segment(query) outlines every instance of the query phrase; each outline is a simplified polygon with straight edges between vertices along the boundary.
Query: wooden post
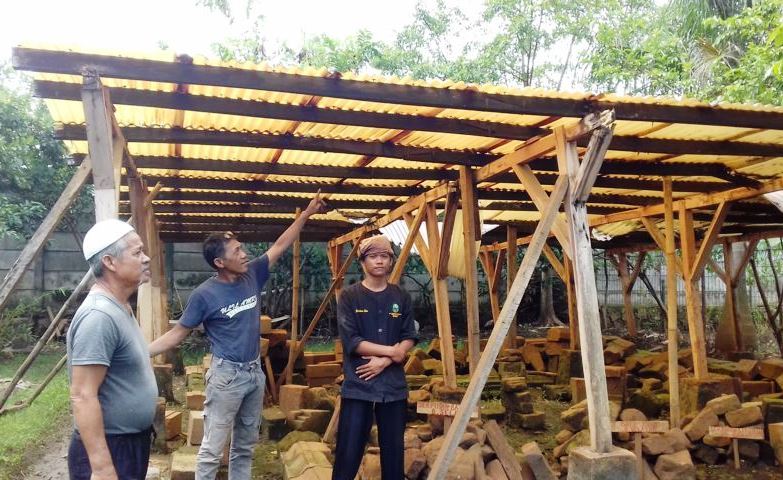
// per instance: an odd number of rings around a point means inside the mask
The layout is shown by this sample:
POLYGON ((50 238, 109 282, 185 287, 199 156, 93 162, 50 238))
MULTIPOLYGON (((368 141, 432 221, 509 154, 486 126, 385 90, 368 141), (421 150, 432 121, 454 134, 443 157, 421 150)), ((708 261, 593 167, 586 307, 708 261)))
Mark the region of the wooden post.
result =
POLYGON ((693 277, 692 269, 696 254, 692 212, 682 205, 679 211, 681 248, 682 252, 682 267, 685 286, 686 310, 691 348, 694 366, 694 374, 697 379, 707 378, 708 374, 706 359, 706 351, 704 335, 703 320, 701 312, 701 296, 699 292, 698 279, 693 277))
POLYGON ((597 289, 595 281, 592 252, 586 207, 586 202, 612 136, 611 129, 604 127, 594 133, 590 141, 583 161, 580 166, 575 142, 566 141, 565 134, 562 128, 556 129, 558 163, 567 169, 569 181, 569 190, 565 205, 573 254, 575 291, 579 317, 580 349, 587 393, 588 415, 592 450, 601 453, 608 453, 612 447, 608 396, 604 362, 597 289))
POLYGON ((329 304, 330 300, 337 290, 339 284, 341 284, 347 270, 354 258, 356 257, 362 237, 358 237, 355 242, 352 249, 345 261, 340 268, 332 282, 308 327, 300 340, 296 343, 295 352, 293 357, 289 356, 289 361, 284 371, 279 377, 278 381, 282 386, 282 380, 286 379, 288 375, 288 370, 293 370, 293 363, 292 359, 298 358, 306 343, 329 304))
POLYGON ((389 283, 398 284, 410 254, 413 245, 419 235, 419 230, 426 212, 426 206, 422 206, 418 211, 415 217, 409 227, 409 231, 405 241, 401 248, 399 258, 396 260, 389 278, 389 283))
POLYGON ((434 204, 427 204, 426 222, 429 251, 431 255, 430 262, 433 267, 430 271, 433 280, 436 305, 436 315, 441 347, 441 360, 444 371, 444 382, 447 387, 456 388, 456 374, 454 358, 454 346, 453 342, 449 308, 448 289, 447 279, 439 278, 440 265, 438 267, 441 239, 438 229, 436 210, 434 204))
POLYGON ((723 242, 724 262, 724 272, 728 272, 723 279, 726 288, 725 307, 725 313, 731 329, 733 346, 735 352, 741 350, 742 337, 738 322, 735 301, 735 285, 732 276, 734 259, 733 256, 733 249, 731 244, 727 242, 723 242))
POLYGON ((623 308, 624 317, 629 336, 636 337, 638 333, 633 308, 631 293, 633 286, 629 276, 627 255, 623 252, 618 254, 619 259, 616 264, 617 269, 621 279, 622 284, 623 308))
POLYGON ((679 378, 678 351, 679 350, 678 313, 677 265, 675 247, 672 177, 663 177, 663 188, 665 211, 665 252, 666 266, 667 338, 667 351, 669 380, 670 422, 671 428, 680 427, 679 378))
POLYGON ((460 187, 462 211, 463 235, 463 241, 465 252, 465 276, 467 339, 469 368, 470 374, 474 374, 480 355, 479 297, 478 292, 477 253, 476 241, 480 240, 481 234, 477 220, 478 211, 477 198, 472 171, 469 167, 463 166, 460 170, 460 187))
MULTIPOLYGON (((291 319, 291 346, 293 347, 298 342, 299 314, 299 301, 300 279, 301 246, 300 237, 298 234, 293 244, 292 261, 292 296, 291 319)), ((286 384, 292 384, 293 369, 286 369, 286 384)), ((288 364, 292 364, 295 360, 293 356, 295 348, 289 348, 289 355, 288 364)), ((298 220, 301 214, 301 209, 297 207, 295 216, 298 220)))
POLYGON ((36 231, 26 244, 16 261, 11 267, 0 285, 0 311, 4 307, 7 300, 28 267, 41 250, 52 233, 77 196, 92 170, 92 162, 89 156, 83 160, 81 165, 76 168, 71 179, 36 231))
POLYGON ((579 319, 577 314, 576 297, 574 284, 573 261, 564 255, 563 267, 564 265, 564 282, 566 286, 566 290, 568 306, 570 341, 570 349, 575 350, 579 349, 579 319))
POLYGON ((93 72, 89 72, 83 76, 82 100, 86 124, 86 129, 89 151, 92 162, 96 221, 112 218, 117 218, 119 199, 119 182, 122 156, 124 152, 124 145, 116 145, 114 141, 112 111, 106 90, 102 87, 99 77, 93 72))
POLYGON ((451 427, 446 433, 444 442, 432 467, 428 479, 433 480, 443 480, 455 453, 457 445, 472 413, 478 404, 481 393, 500 350, 511 322, 527 287, 541 253, 567 189, 567 182, 564 177, 560 177, 550 198, 550 202, 543 212, 532 239, 527 249, 514 282, 501 312, 469 383, 451 427))
MULTIPOLYGON (((509 225, 507 227, 507 243, 508 247, 507 254, 507 292, 511 291, 511 286, 516 275, 517 266, 516 262, 517 240, 517 232, 516 227, 509 225)), ((517 326, 517 319, 515 314, 514 320, 511 324, 504 346, 511 349, 516 348, 517 326)))
POLYGON ((499 288, 500 271, 502 270, 503 263, 505 259, 506 250, 500 250, 494 258, 491 252, 486 251, 482 251, 480 257, 481 262, 486 274, 488 285, 488 293, 490 300, 491 310, 493 318, 493 322, 496 322, 500 313, 499 288))

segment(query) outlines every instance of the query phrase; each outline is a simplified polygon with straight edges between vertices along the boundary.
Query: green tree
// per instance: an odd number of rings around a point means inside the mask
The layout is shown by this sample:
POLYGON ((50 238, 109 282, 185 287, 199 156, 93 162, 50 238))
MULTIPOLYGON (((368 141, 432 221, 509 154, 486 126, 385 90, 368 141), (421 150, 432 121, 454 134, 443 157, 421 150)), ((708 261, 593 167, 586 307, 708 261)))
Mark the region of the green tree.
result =
MULTIPOLYGON (((31 97, 28 84, 20 77, 15 75, 6 67, 0 67, 0 235, 10 235, 20 238, 28 238, 33 233, 56 200, 73 174, 73 167, 68 165, 66 151, 62 142, 55 138, 52 120, 43 103, 31 97)), ((64 218, 63 224, 75 233, 78 214, 89 208, 88 196, 83 193, 64 218)))

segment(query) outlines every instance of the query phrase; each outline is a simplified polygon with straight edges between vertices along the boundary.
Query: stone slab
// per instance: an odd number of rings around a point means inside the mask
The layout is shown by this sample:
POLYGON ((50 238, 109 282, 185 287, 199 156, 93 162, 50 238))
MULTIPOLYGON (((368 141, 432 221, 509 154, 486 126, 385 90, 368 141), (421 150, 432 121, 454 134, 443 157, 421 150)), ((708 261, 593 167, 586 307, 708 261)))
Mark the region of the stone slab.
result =
POLYGON ((598 453, 587 447, 577 447, 571 451, 568 461, 568 480, 639 480, 638 463, 635 455, 631 451, 615 447, 610 453, 598 453))

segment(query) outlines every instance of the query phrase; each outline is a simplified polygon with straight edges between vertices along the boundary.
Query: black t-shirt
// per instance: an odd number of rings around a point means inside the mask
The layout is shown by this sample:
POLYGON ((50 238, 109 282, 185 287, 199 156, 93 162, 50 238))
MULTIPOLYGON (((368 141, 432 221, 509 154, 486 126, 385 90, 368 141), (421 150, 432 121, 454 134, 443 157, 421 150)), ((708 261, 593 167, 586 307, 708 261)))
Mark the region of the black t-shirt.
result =
POLYGON ((408 339, 418 342, 415 328, 410 295, 395 284, 390 284, 383 291, 375 292, 368 289, 359 282, 346 288, 341 294, 338 304, 338 327, 343 346, 344 381, 342 387, 342 397, 382 403, 402 400, 407 398, 407 385, 403 368, 403 364, 393 363, 387 367, 376 377, 368 381, 360 379, 356 373, 356 368, 368 362, 355 352, 360 342, 365 341, 382 345, 392 345, 408 339))

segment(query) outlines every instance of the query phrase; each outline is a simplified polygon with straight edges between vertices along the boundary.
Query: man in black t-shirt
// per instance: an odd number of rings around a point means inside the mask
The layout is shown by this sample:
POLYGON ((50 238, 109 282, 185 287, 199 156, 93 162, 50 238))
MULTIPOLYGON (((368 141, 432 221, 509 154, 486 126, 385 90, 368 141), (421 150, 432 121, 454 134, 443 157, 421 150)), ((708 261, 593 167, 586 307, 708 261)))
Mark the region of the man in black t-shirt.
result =
POLYGON ((410 296, 397 285, 387 283, 393 260, 393 251, 387 238, 380 235, 363 240, 359 248, 359 259, 364 272, 364 280, 343 290, 338 303, 338 327, 343 346, 345 380, 342 385, 342 399, 332 480, 353 480, 359 468, 374 417, 378 427, 378 438, 380 447, 382 479, 403 479, 404 444, 403 439, 406 422, 407 388, 403 365, 407 352, 417 341, 410 296))

